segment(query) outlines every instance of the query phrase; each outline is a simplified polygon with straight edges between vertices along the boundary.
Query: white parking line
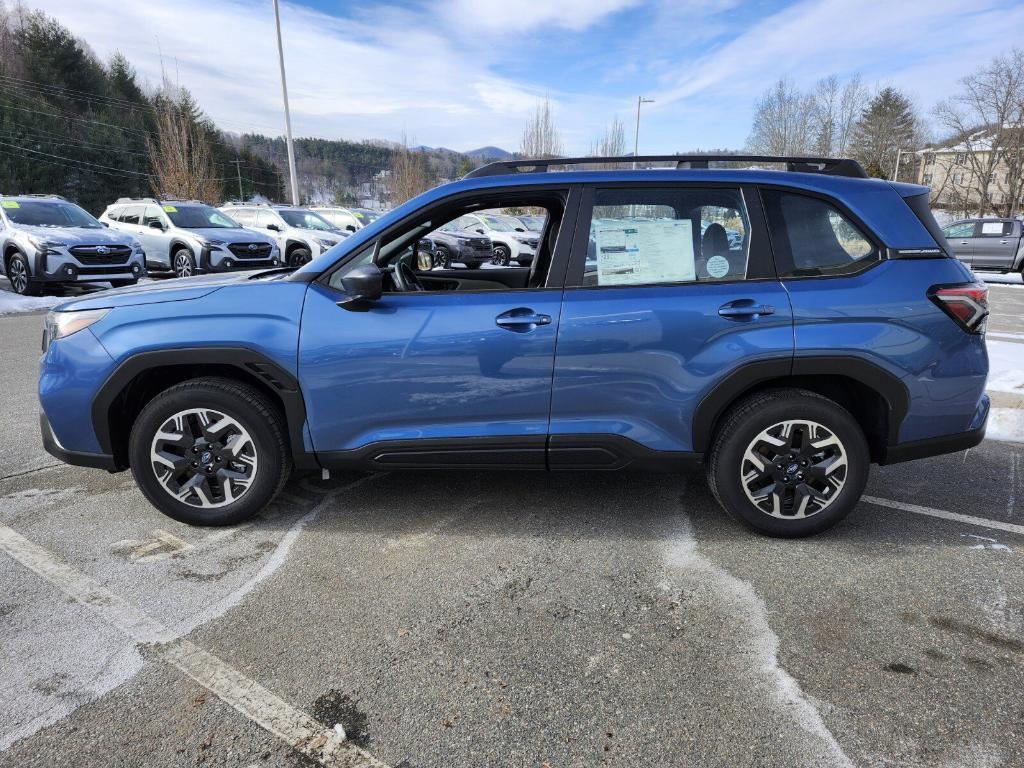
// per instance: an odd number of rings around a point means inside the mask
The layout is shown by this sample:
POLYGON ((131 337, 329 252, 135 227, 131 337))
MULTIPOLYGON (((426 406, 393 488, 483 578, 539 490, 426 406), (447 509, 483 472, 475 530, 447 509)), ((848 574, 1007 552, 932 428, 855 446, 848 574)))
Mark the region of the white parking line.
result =
POLYGON ((880 506, 957 522, 1003 531, 1020 535, 1024 535, 1024 526, 1005 522, 956 513, 924 506, 869 496, 862 496, 862 501, 880 506))
POLYGON ((150 646, 158 658, 175 667, 215 695, 238 712, 301 753, 325 766, 336 768, 388 768, 385 764, 355 745, 341 739, 336 731, 327 729, 306 713, 292 706, 216 657, 186 640, 175 640, 173 631, 131 605, 90 577, 80 573, 7 526, 0 524, 0 548, 15 560, 62 591, 77 602, 90 609, 111 626, 138 644, 150 646))

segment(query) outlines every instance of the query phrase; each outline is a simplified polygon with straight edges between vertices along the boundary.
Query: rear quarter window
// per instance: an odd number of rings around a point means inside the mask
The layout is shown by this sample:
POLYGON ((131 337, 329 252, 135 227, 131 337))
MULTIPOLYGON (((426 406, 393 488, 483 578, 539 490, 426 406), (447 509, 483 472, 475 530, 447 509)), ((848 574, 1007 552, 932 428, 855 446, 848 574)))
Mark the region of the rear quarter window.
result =
POLYGON ((851 274, 862 270, 881 259, 880 249, 868 235, 836 206, 826 200, 797 193, 775 190, 763 190, 762 195, 779 273, 782 277, 806 277, 851 274))

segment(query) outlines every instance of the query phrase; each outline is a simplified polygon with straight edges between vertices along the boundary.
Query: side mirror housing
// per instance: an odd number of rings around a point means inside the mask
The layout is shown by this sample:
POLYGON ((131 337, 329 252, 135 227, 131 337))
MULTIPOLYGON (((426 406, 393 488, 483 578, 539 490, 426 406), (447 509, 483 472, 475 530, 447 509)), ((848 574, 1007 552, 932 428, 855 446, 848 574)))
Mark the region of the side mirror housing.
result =
POLYGON ((372 264, 368 264, 354 268, 342 278, 342 287, 349 297, 337 303, 341 307, 347 309, 356 309, 368 302, 372 302, 380 299, 383 293, 383 274, 377 266, 372 264))
POLYGON ((475 231, 479 234, 483 235, 485 232, 483 229, 479 228, 478 227, 475 231))
POLYGON ((269 223, 266 225, 266 229, 279 232, 280 230, 279 226, 273 223, 269 223))
POLYGON ((159 221, 154 220, 154 221, 149 222, 148 227, 150 228, 157 229, 163 231, 165 226, 159 221))
POLYGON ((354 232, 356 231, 356 227, 355 226, 350 224, 345 227, 346 230, 350 232, 354 232))

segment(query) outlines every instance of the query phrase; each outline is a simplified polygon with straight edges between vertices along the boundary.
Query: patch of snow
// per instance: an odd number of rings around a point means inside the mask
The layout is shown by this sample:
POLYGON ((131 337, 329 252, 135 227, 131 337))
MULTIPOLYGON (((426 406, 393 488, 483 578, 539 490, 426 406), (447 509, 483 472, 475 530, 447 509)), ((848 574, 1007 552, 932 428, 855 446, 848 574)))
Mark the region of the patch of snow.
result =
POLYGON ((986 439, 1001 441, 1024 443, 1024 409, 995 407, 991 409, 986 430, 986 439))
POLYGON ((989 359, 989 375, 986 389, 990 391, 1006 392, 1024 395, 1024 344, 1011 341, 1003 341, 987 338, 986 343, 989 359))
POLYGON ((1001 286, 1018 287, 1024 286, 1024 276, 1018 273, 1010 273, 1004 274, 1000 273, 976 272, 975 275, 987 284, 997 284, 1001 286))
POLYGON ((3 285, 0 285, 0 315, 6 315, 24 313, 49 309, 67 298, 56 296, 42 296, 34 297, 22 296, 9 289, 9 284, 5 280, 3 285))

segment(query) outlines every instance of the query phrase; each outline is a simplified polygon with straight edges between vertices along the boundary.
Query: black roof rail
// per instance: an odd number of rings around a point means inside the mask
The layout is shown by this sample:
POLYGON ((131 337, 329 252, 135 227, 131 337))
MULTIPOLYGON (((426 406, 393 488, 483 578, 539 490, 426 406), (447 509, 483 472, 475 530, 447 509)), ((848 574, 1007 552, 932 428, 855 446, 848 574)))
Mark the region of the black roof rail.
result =
POLYGON ((546 172, 550 167, 557 166, 662 162, 676 162, 676 169, 707 169, 709 162, 785 163, 787 171, 814 173, 867 179, 867 174, 857 161, 848 159, 796 156, 742 155, 723 154, 715 155, 699 154, 681 155, 654 155, 641 156, 556 158, 503 160, 487 164, 468 173, 464 178, 474 178, 534 172, 546 172))

